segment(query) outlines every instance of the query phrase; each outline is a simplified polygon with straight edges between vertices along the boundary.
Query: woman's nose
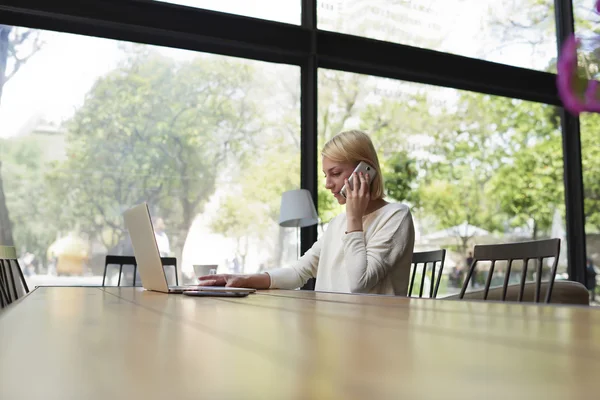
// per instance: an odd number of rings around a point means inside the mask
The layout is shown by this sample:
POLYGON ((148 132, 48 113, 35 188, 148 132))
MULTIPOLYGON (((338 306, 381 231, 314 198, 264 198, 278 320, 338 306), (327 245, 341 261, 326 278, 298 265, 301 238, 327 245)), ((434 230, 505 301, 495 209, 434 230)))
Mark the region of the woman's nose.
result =
POLYGON ((334 187, 334 185, 332 181, 328 178, 326 180, 326 189, 330 189, 334 187))

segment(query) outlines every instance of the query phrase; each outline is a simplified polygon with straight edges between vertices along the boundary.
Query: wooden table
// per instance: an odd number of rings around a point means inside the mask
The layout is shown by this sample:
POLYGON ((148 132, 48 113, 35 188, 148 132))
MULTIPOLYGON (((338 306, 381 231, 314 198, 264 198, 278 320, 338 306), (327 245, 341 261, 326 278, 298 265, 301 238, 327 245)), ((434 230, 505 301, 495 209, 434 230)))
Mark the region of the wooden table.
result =
POLYGON ((25 298, 0 313, 0 399, 332 399, 600 399, 600 311, 588 308, 429 300, 292 291, 266 291, 244 298, 200 298, 156 293, 130 288, 45 287, 36 289, 25 298))

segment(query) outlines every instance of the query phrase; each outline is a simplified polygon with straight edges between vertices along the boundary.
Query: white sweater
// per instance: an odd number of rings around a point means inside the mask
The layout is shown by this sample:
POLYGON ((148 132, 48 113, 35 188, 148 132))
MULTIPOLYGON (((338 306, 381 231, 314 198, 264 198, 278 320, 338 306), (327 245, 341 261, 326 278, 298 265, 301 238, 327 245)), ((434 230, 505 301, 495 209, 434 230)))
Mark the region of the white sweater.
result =
POLYGON ((331 220, 325 234, 290 268, 280 268, 267 271, 271 279, 271 288, 294 289, 301 286, 313 277, 317 277, 315 290, 320 291, 353 293, 388 294, 406 296, 407 292, 414 244, 414 228, 411 214, 408 206, 397 203, 391 203, 363 217, 363 232, 354 232, 346 234, 347 224, 346 214, 342 213, 331 220))

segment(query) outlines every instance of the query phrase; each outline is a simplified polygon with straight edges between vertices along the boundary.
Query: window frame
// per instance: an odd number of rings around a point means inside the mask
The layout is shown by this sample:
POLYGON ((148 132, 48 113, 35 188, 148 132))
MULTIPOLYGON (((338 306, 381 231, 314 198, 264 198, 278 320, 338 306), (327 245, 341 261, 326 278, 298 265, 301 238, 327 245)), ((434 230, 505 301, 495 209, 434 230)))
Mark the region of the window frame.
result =
MULTIPOLYGON (((317 0, 296 0, 302 2, 301 26, 149 0, 88 0, 82 4, 61 0, 0 0, 0 23, 5 24, 171 47, 271 62, 296 65, 301 67, 301 186, 310 190, 317 205, 317 164, 318 160, 317 135, 317 73, 319 68, 324 68, 434 85, 561 106, 555 83, 555 74, 480 60, 462 56, 345 34, 318 30, 317 25, 317 0)), ((561 107, 561 123, 563 140, 564 175, 569 279, 585 283, 585 261, 586 257, 579 119, 567 113, 561 107)), ((565 38, 574 31, 572 0, 555 0, 555 14, 558 49, 562 46, 565 38)), ((301 230, 301 253, 305 252, 317 240, 317 226, 312 226, 301 230)))

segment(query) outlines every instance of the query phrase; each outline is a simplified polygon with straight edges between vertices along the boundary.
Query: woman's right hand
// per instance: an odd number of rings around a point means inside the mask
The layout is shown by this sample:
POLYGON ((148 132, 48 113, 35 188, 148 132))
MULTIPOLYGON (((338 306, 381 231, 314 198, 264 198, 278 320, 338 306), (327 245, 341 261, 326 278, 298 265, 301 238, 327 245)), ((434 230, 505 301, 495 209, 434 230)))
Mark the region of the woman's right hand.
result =
POLYGON ((238 287, 243 288, 266 289, 270 288, 270 276, 266 273, 259 274, 246 275, 238 274, 219 274, 207 275, 199 277, 199 286, 215 286, 238 287))

